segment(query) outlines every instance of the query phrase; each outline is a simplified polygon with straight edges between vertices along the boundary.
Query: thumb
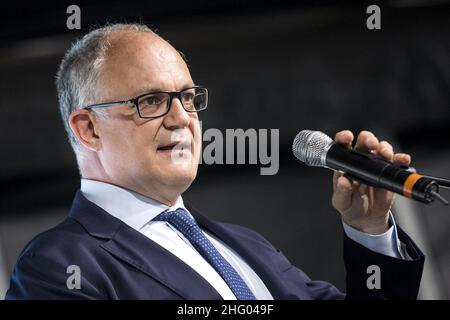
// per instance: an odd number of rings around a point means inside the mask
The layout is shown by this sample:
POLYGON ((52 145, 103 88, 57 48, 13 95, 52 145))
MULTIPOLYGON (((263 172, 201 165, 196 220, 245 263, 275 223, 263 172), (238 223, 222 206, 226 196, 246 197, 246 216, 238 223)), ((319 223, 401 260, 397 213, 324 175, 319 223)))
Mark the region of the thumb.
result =
POLYGON ((351 206, 352 200, 353 189, 351 181, 347 178, 343 176, 337 177, 336 186, 332 198, 332 204, 334 208, 341 212, 347 210, 351 206))

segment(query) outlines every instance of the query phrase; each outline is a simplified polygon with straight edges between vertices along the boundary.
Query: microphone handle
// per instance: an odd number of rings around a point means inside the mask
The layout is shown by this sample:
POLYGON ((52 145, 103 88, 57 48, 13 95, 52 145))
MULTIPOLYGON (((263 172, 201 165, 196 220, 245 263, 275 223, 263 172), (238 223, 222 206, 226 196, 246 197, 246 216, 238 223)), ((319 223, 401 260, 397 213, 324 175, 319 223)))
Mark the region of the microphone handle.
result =
POLYGON ((424 203, 431 203, 434 199, 433 194, 438 192, 439 185, 433 180, 416 173, 408 171, 403 167, 396 166, 376 155, 366 152, 346 148, 340 144, 334 143, 327 152, 326 156, 326 167, 344 172, 347 177, 353 180, 358 181, 373 187, 386 189, 409 198, 417 200, 424 203))

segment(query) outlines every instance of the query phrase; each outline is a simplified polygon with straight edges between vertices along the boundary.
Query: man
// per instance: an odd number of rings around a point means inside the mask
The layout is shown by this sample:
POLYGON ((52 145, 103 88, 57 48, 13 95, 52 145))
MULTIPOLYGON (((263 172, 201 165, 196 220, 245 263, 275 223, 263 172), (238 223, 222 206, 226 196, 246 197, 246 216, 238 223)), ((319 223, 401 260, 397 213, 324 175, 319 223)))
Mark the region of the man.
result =
MULTIPOLYGON (((322 299, 416 298, 425 257, 408 237, 396 226, 389 212, 394 199, 394 193, 352 182, 343 176, 334 175, 332 204, 341 214, 345 231, 344 255, 347 272, 347 294, 342 293, 329 283, 312 280, 288 261, 286 257, 259 234, 240 226, 215 222, 183 203, 181 195, 195 179, 201 143, 198 113, 207 107, 207 89, 196 86, 182 57, 170 44, 142 25, 119 25, 109 26, 92 31, 71 48, 62 61, 57 78, 57 85, 61 114, 75 152, 82 180, 68 217, 61 224, 39 235, 28 244, 21 254, 15 267, 6 298, 11 299, 322 299), (377 265, 381 273, 381 284, 374 289, 367 285, 367 267, 377 265)), ((380 142, 371 132, 363 131, 358 135, 355 147, 376 153, 398 164, 409 165, 410 155, 394 154, 390 143, 380 142)), ((336 142, 352 147, 353 133, 341 130, 336 136, 336 142)))

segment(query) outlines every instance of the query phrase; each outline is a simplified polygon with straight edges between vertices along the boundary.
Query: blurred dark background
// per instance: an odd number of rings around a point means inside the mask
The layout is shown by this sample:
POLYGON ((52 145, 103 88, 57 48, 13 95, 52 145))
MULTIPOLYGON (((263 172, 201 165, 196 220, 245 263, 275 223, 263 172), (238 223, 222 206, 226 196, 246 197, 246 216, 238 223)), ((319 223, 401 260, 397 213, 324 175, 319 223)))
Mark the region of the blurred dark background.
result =
MULTIPOLYGON (((156 30, 186 56, 195 81, 207 86, 212 91, 209 109, 201 114, 204 128, 280 129, 280 168, 277 175, 261 177, 258 165, 201 165, 197 180, 184 196, 185 200, 214 218, 251 227, 263 234, 312 278, 327 280, 345 291, 345 275, 342 256, 342 228, 338 213, 331 207, 332 173, 322 169, 308 168, 294 158, 290 150, 293 138, 302 129, 320 130, 332 136, 341 129, 351 129, 355 134, 363 129, 372 130, 378 137, 392 142, 398 150, 413 154, 413 166, 423 173, 450 178, 450 5, 447 1, 403 0, 377 2, 299 1, 164 1, 127 2, 98 0, 46 4, 41 1, 26 5, 19 2, 3 10, 0 25, 0 105, 1 109, 0 206, 0 299, 4 295, 15 260, 23 247, 32 237, 63 219, 79 186, 77 167, 59 116, 54 81, 58 63, 72 42, 96 26, 109 22, 143 22, 156 30), (381 6, 381 30, 368 30, 366 9, 371 3, 381 6), (81 30, 68 30, 66 9, 72 3, 81 7, 81 30)), ((425 251, 427 259, 420 295, 421 299, 450 299, 450 210, 436 202, 428 206, 397 197, 394 211, 397 221, 425 251)), ((442 190, 441 194, 450 199, 449 190, 442 190)))

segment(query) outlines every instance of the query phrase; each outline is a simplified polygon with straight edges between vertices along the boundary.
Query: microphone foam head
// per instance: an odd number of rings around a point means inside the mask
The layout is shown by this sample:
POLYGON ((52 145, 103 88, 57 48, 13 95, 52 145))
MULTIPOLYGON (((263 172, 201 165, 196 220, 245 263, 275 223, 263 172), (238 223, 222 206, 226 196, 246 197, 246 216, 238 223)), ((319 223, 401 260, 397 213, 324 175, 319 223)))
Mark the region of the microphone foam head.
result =
POLYGON ((293 153, 295 157, 309 166, 315 166, 322 167, 326 166, 326 155, 328 150, 334 142, 330 137, 319 131, 303 130, 298 133, 294 140, 292 147, 293 153))

